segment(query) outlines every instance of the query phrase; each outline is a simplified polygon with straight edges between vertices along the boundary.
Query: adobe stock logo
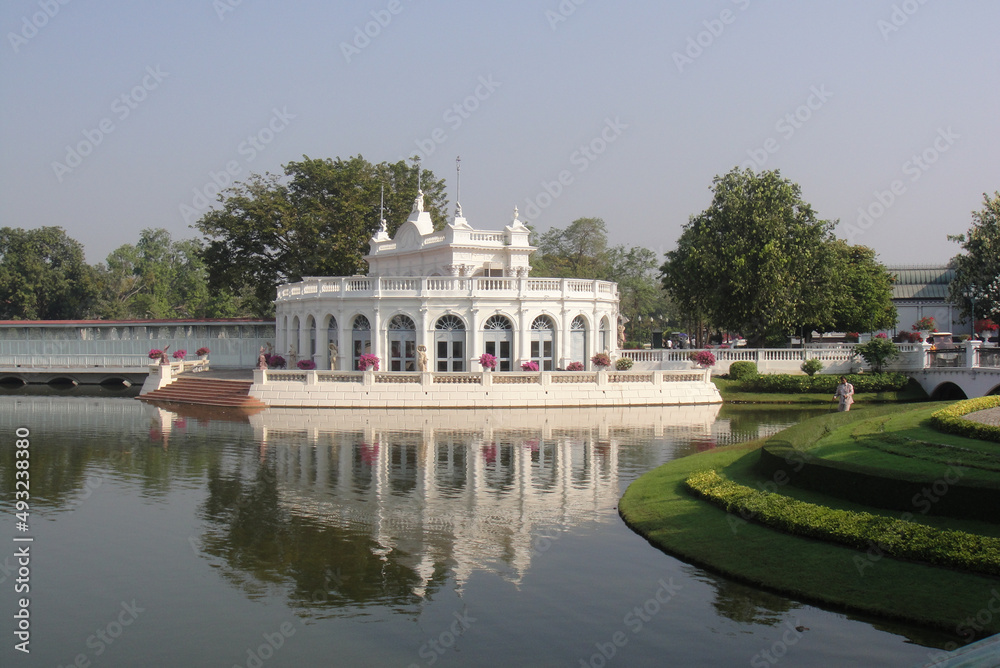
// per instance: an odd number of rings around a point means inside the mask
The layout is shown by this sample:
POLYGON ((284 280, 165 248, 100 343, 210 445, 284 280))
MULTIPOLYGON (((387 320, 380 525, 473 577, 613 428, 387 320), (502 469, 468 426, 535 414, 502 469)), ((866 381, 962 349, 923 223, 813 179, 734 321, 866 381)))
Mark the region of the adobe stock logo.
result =
MULTIPOLYGON (((81 165, 84 159, 92 153, 116 128, 115 122, 111 116, 103 117, 93 128, 84 128, 81 132, 83 139, 65 146, 64 162, 54 161, 50 164, 60 184, 65 176, 81 165)), ((110 110, 119 122, 123 121, 146 100, 150 93, 158 88, 169 73, 162 71, 159 66, 149 66, 139 84, 114 99, 110 106, 110 110)))

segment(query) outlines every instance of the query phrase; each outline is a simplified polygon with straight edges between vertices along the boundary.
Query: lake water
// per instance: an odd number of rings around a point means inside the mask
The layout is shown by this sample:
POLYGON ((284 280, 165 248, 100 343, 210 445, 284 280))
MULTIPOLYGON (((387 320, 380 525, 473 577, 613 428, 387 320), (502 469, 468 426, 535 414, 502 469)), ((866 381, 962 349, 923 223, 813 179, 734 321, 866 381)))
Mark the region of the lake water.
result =
POLYGON ((3 666, 481 666, 912 666, 924 661, 945 638, 916 629, 833 612, 731 582, 665 555, 626 528, 615 510, 620 494, 638 475, 666 461, 708 448, 771 433, 810 414, 802 411, 705 407, 564 410, 402 411, 271 410, 246 418, 201 409, 184 416, 124 397, 36 396, 7 392, 0 400, 0 598, 3 666), (14 506, 15 435, 18 427, 30 429, 30 527, 18 532, 14 506), (15 650, 13 615, 18 611, 16 548, 30 545, 30 656, 15 650))

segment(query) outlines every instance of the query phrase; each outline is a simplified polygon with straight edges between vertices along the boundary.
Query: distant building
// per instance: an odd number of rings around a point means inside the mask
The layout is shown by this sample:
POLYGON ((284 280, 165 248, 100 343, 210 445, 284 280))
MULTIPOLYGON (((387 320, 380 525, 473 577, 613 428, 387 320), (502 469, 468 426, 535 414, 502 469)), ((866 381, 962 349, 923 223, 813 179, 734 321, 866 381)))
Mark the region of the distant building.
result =
POLYGON ((361 354, 374 354, 380 359, 382 371, 479 371, 480 365, 474 363, 485 352, 498 358, 497 371, 519 370, 523 362, 534 361, 543 372, 579 363, 590 369, 590 358, 598 352, 617 353, 619 298, 617 283, 607 281, 529 277, 529 257, 535 249, 529 245, 529 231, 515 212, 511 221, 501 230, 478 230, 469 225, 458 204, 452 222, 437 232, 429 213, 423 209, 423 193, 418 193, 411 214, 390 239, 384 222, 370 243, 368 276, 332 277, 306 277, 300 282, 278 286, 276 303, 276 349, 293 361, 312 360, 318 369, 356 370, 361 354))
POLYGON ((893 335, 899 331, 911 331, 912 324, 925 317, 934 317, 938 330, 957 334, 970 333, 971 324, 962 320, 960 308, 949 301, 949 285, 955 274, 954 270, 944 266, 897 265, 886 267, 895 280, 892 287, 892 300, 897 309, 898 321, 896 328, 888 332, 893 335))

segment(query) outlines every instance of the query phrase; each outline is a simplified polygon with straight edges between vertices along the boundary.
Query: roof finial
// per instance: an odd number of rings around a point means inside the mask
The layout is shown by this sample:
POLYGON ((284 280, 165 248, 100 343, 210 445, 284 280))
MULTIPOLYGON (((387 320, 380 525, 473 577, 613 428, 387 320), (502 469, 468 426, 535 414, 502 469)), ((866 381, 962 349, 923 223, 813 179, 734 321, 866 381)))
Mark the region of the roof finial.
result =
POLYGON ((415 154, 411 159, 414 163, 416 169, 417 179, 418 192, 422 191, 421 190, 420 173, 420 164, 421 158, 419 155, 415 154))
POLYGON ((457 176, 456 199, 456 216, 462 216, 462 213, 460 201, 460 189, 461 185, 460 181, 461 157, 456 155, 456 172, 457 176))
POLYGON ((380 205, 380 232, 387 233, 387 223, 384 217, 384 182, 381 186, 380 205))

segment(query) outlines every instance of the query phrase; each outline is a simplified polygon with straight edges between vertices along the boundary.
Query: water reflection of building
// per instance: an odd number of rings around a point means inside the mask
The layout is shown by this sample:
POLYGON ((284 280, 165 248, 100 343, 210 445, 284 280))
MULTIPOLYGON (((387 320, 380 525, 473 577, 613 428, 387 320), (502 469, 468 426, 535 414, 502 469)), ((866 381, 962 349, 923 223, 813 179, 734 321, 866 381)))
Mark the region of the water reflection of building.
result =
POLYGON ((588 522, 614 508, 621 492, 619 477, 623 444, 635 443, 636 438, 710 434, 719 406, 689 406, 673 408, 540 411, 442 411, 322 412, 303 410, 271 410, 251 417, 251 425, 273 459, 282 503, 290 512, 344 529, 368 528, 381 553, 407 565, 426 583, 442 568, 452 571, 459 587, 479 568, 498 569, 517 582, 550 538, 567 529, 588 522))

